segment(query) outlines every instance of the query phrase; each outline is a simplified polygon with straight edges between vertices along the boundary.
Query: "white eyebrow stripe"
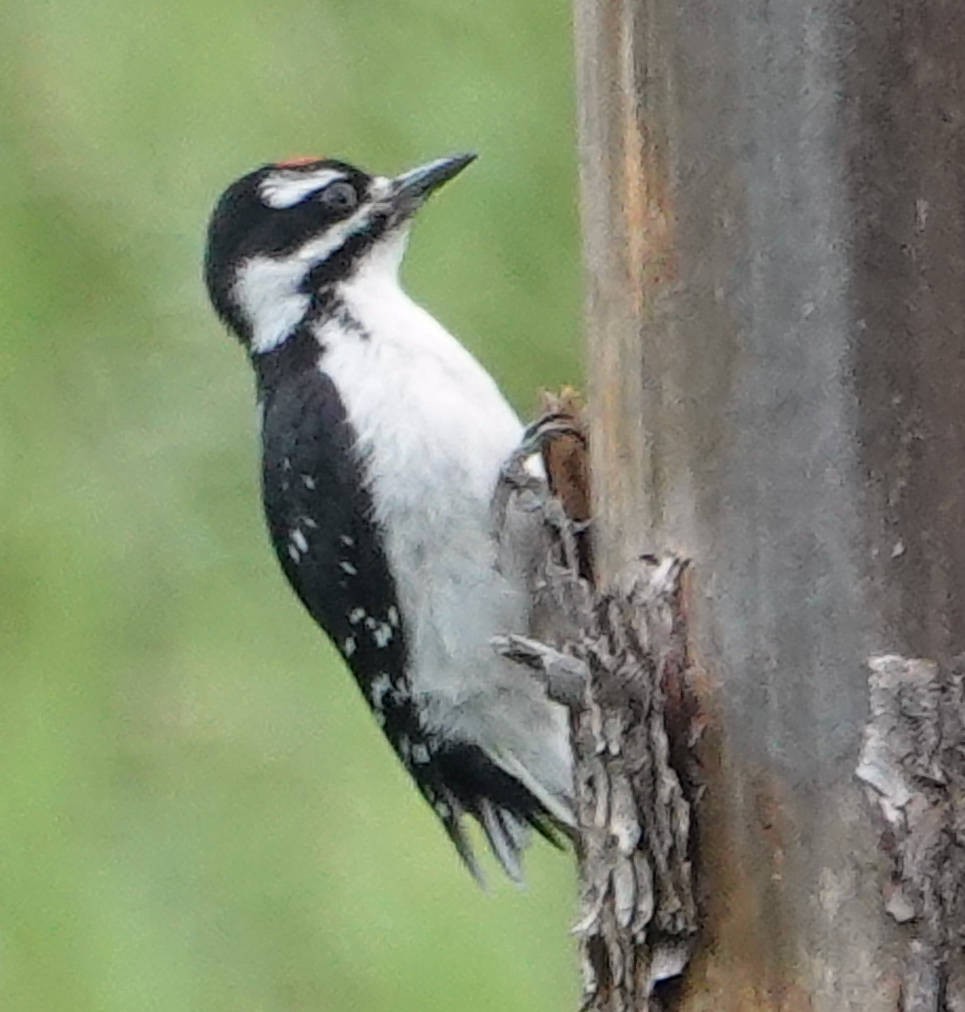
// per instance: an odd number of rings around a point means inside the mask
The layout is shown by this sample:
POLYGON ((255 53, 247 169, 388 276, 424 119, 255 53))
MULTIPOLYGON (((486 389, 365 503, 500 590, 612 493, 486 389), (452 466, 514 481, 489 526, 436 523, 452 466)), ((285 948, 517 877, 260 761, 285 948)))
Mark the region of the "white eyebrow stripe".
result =
POLYGON ((342 171, 334 169, 325 169, 312 173, 298 173, 281 170, 265 178, 260 185, 259 193, 263 202, 268 206, 275 209, 285 209, 295 206, 311 194, 321 189, 336 180, 346 178, 346 174, 342 171))

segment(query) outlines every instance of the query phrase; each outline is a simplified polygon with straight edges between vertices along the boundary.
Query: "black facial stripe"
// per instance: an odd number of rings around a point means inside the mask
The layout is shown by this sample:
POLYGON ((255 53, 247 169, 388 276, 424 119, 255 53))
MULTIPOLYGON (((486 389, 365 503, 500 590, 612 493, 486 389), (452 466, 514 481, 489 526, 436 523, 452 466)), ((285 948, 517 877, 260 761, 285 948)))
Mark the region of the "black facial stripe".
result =
POLYGON ((265 255, 279 258, 292 254, 311 240, 322 235, 328 229, 356 213, 357 207, 332 207, 310 197, 290 207, 279 209, 265 207, 265 213, 257 215, 249 224, 248 230, 238 243, 238 261, 253 255, 265 255))
POLYGON ((316 292, 331 284, 348 276, 354 264, 358 262, 368 250, 385 235, 392 225, 392 220, 388 211, 376 210, 370 216, 364 225, 357 231, 352 233, 340 247, 331 253, 306 274, 302 290, 307 293, 316 292))

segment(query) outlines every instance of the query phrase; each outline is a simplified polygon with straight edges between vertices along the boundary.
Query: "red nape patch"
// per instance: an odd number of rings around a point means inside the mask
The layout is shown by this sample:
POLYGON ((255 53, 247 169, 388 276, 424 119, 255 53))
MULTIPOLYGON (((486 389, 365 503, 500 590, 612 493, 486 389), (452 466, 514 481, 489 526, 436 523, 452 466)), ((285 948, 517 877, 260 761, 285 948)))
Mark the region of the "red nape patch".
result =
POLYGON ((324 160, 322 156, 312 155, 306 155, 304 156, 295 156, 275 163, 276 168, 294 168, 301 167, 324 160))

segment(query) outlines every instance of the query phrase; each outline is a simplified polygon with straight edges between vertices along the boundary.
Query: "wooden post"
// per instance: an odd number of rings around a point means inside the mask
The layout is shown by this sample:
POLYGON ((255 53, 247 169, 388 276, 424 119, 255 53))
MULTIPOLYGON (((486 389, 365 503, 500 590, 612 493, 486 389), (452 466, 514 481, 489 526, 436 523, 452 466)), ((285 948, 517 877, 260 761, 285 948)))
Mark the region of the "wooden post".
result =
POLYGON ((965 643, 965 3, 950 0, 575 0, 597 568, 605 588, 640 554, 670 551, 691 560, 686 601, 691 661, 707 724, 701 755, 707 787, 698 811, 701 930, 698 948, 674 999, 680 1009, 965 1010, 963 890, 965 834, 965 784, 955 761, 963 724, 946 719, 961 702, 961 676, 953 660, 965 643), (910 881, 923 818, 931 826, 923 886, 910 881), (888 751, 902 722, 922 761, 888 751), (873 716, 867 659, 876 654, 875 700, 873 716))

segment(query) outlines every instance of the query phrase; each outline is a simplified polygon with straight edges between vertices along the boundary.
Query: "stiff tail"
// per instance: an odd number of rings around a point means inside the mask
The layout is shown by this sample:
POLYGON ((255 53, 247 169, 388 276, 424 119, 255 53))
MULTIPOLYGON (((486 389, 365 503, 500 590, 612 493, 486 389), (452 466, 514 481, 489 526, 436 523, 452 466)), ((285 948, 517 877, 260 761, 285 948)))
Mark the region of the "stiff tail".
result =
POLYGON ((464 816, 469 814, 479 823, 495 856, 509 878, 520 885, 524 880, 521 855, 528 843, 533 829, 555 846, 563 847, 561 835, 571 835, 575 827, 572 802, 569 793, 554 794, 539 785, 521 763, 509 754, 491 757, 476 745, 459 745, 449 747, 434 757, 438 778, 433 806, 462 860, 479 883, 485 887, 485 880, 465 829, 464 816))

